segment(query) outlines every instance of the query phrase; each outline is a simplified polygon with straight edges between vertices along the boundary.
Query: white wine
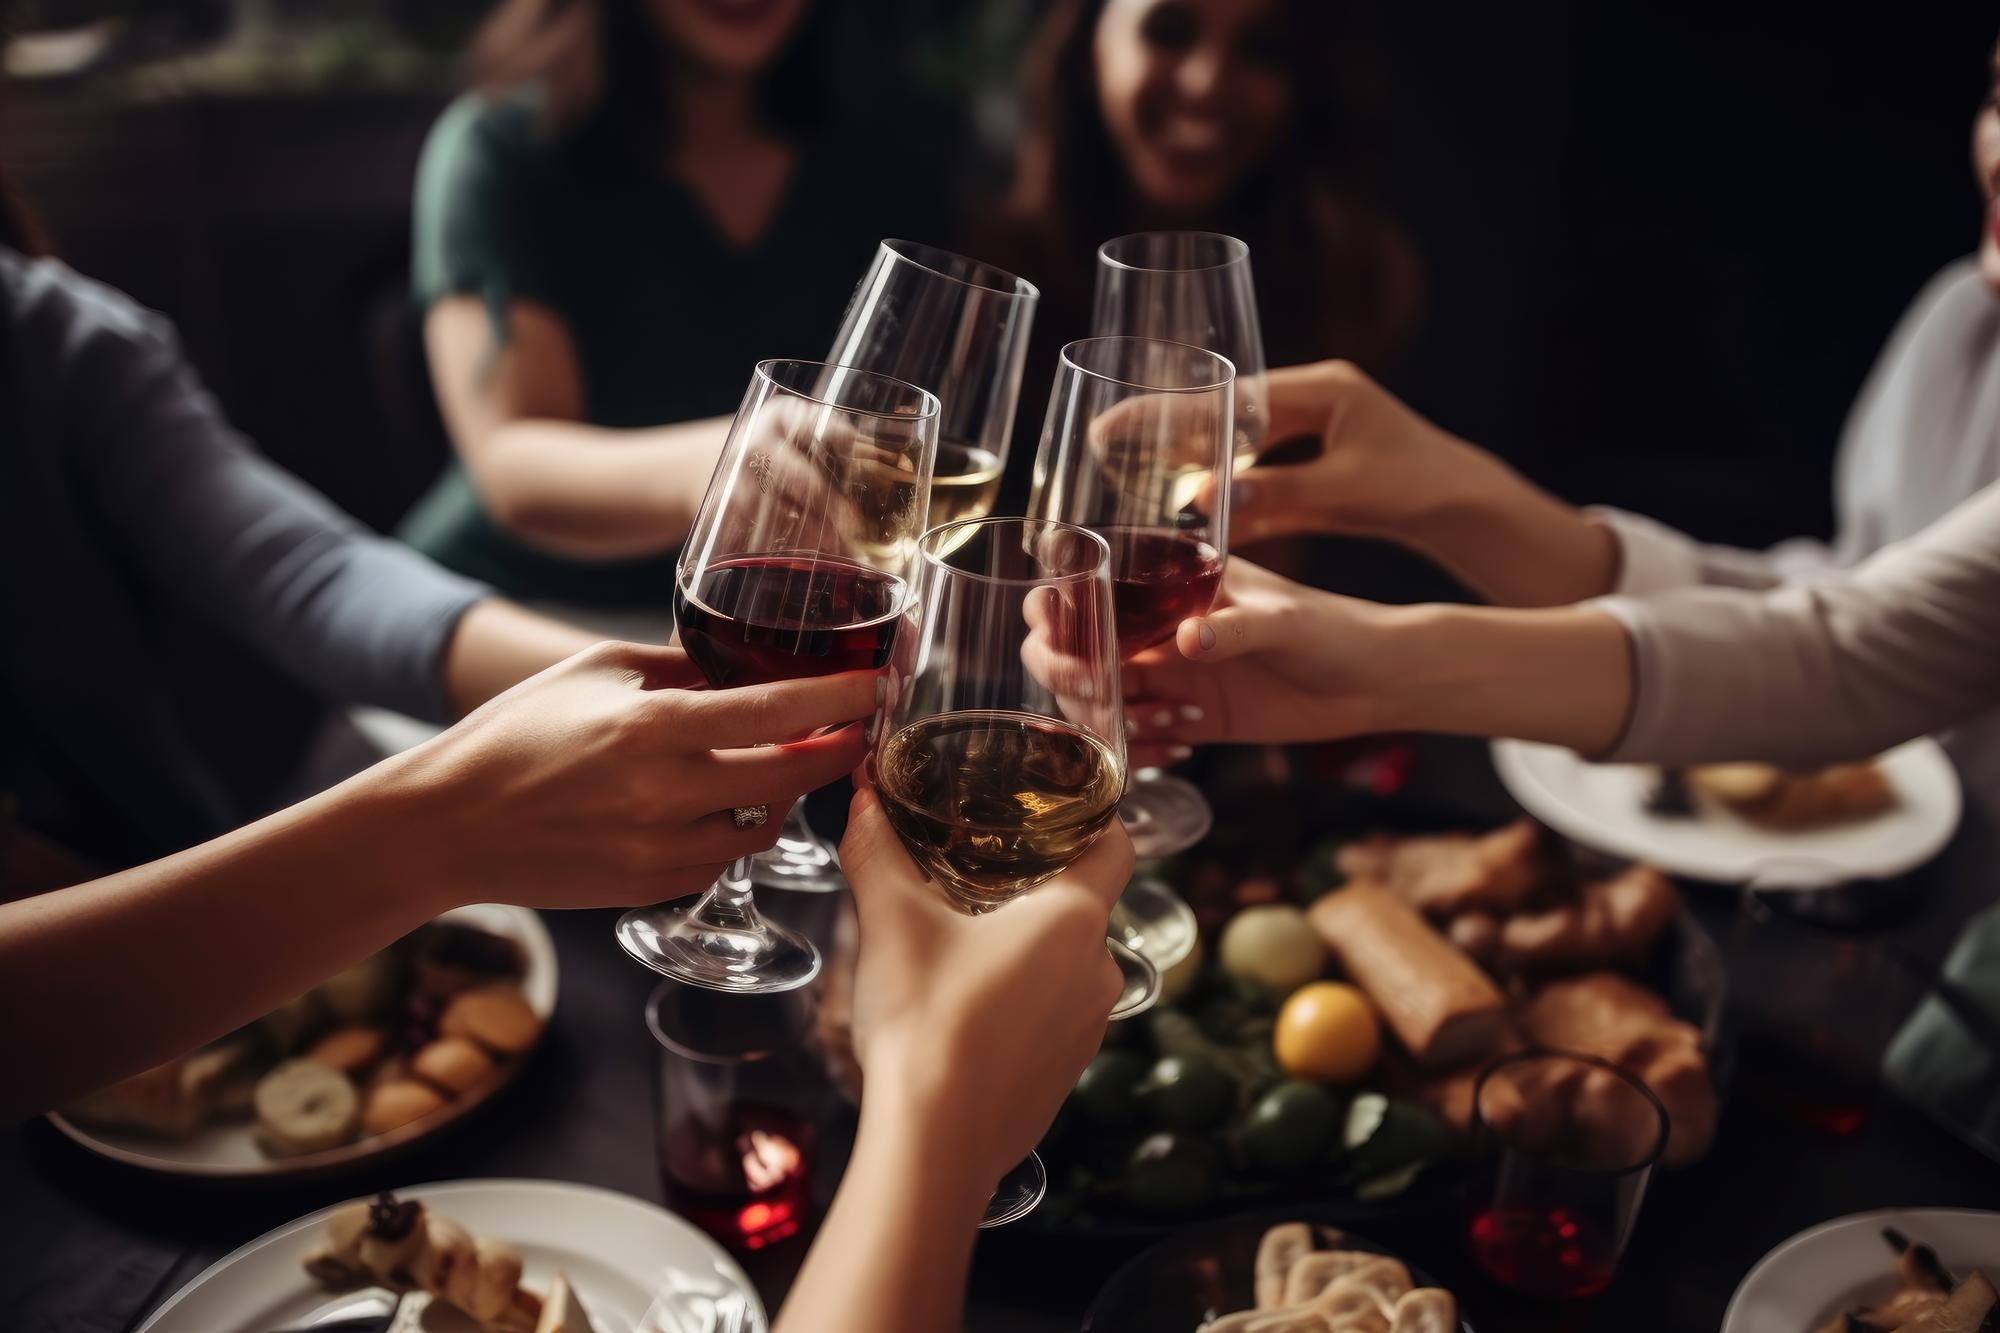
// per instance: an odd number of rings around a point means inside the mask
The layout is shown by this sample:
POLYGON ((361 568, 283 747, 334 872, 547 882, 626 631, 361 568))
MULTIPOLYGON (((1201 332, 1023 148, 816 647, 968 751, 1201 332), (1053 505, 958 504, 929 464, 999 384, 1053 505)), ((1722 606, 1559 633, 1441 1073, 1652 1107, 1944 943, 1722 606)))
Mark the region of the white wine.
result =
POLYGON ((938 444, 927 525, 932 528, 964 520, 983 518, 990 513, 997 497, 1002 478, 1001 459, 991 451, 956 440, 943 440, 938 444))
POLYGON ((1008 710, 969 710, 931 715, 900 729, 881 747, 876 763, 878 790, 888 819, 914 858, 940 882, 955 905, 973 913, 989 910, 1056 875, 1082 855, 1115 818, 1124 786, 1122 764, 1109 746, 1082 728, 1039 715, 1008 710))
MULTIPOLYGON (((1190 508, 1215 470, 1209 463, 1187 465, 1172 469, 1169 474, 1170 512, 1179 512, 1190 508)), ((1246 432, 1239 428, 1234 432, 1231 465, 1232 475, 1239 475, 1255 464, 1256 456, 1252 444, 1246 432)))

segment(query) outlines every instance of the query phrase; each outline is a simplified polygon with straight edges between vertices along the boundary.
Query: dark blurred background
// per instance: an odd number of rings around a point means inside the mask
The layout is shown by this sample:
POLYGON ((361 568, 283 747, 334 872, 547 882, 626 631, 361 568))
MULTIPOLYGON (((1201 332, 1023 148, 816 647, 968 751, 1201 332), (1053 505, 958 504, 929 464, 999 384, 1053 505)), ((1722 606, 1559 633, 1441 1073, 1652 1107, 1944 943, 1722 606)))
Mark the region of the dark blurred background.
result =
MULTIPOLYGON (((1965 150, 1997 23, 1990 2, 1942 0, 1881 10, 1865 22, 1646 0, 1616 6, 1565 0, 1515 6, 1438 1, 1384 7, 1372 18, 1389 105, 1379 146, 1384 200, 1413 236, 1428 280, 1423 320, 1390 381, 1423 412, 1505 455, 1568 498, 1634 506, 1709 538, 1754 543, 1829 527, 1828 462, 1846 409, 1896 316, 1932 271, 1975 247, 1981 218, 1965 150)), ((426 130, 455 87, 457 54, 486 6, 474 0, 152 0, 41 0, 12 8, 11 32, 63 34, 12 43, 0 151, 71 264, 170 314, 229 413, 272 454, 374 525, 390 526, 441 466, 446 445, 432 418, 405 290, 411 178, 426 130), (230 41, 251 22, 308 33, 279 60, 230 41)), ((823 0, 840 11, 838 50, 890 45, 911 87, 961 111, 967 131, 953 173, 972 183, 1005 178, 1015 66, 1040 6, 1007 0, 823 0)), ((912 188, 935 188, 939 163, 912 163, 912 188)), ((855 77, 837 91, 866 102, 870 80, 855 77)), ((882 127, 884 152, 899 147, 893 120, 882 127)))

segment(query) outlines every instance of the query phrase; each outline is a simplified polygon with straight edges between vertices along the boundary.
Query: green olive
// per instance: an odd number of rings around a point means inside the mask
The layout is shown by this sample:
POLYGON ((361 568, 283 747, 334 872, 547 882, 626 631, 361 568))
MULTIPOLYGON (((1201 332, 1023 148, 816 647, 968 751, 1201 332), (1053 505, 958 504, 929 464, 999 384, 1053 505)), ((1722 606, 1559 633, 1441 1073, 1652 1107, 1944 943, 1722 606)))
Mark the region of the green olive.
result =
POLYGON ((1135 1090, 1139 1106, 1151 1121, 1168 1129, 1201 1130, 1211 1128, 1227 1118, 1237 1101, 1237 1083, 1219 1063, 1196 1056, 1166 1056, 1157 1061, 1135 1090))

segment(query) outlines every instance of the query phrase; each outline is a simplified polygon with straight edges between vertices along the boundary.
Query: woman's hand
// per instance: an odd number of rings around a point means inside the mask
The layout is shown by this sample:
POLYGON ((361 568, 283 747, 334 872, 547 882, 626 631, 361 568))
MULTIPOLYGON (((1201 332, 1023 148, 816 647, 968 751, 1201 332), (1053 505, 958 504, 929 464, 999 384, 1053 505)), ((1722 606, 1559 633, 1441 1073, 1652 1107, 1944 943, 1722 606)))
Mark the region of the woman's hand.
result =
POLYGON ((860 724, 874 709, 876 677, 863 672, 717 691, 693 689, 701 678, 680 649, 604 642, 499 695, 437 738, 400 758, 391 781, 421 814, 402 821, 410 858, 420 861, 457 902, 504 901, 550 907, 629 905, 663 900, 705 888, 728 862, 773 846, 785 811, 796 798, 845 774, 859 762, 866 744, 860 724), (772 816, 760 827, 735 828, 733 807, 767 805, 772 816))
POLYGON ((1277 742, 1334 738, 1379 729, 1391 683, 1383 678, 1381 641, 1394 610, 1314 590, 1278 576, 1238 556, 1229 560, 1215 611, 1183 622, 1174 642, 1149 651, 1127 664, 1122 677, 1134 765, 1185 758, 1187 746, 1211 742, 1277 742))
POLYGON ((860 780, 839 854, 855 896, 862 940, 854 998, 854 1046, 864 1072, 866 1106, 886 1113, 889 1098, 971 1174, 979 1199, 1038 1142, 1102 1038, 1110 1009, 1121 991, 1120 974, 1104 943, 1109 910, 1129 880, 1133 859, 1130 841, 1115 823, 1069 870, 993 912, 975 917, 956 910, 907 853, 887 821, 875 791, 860 780))

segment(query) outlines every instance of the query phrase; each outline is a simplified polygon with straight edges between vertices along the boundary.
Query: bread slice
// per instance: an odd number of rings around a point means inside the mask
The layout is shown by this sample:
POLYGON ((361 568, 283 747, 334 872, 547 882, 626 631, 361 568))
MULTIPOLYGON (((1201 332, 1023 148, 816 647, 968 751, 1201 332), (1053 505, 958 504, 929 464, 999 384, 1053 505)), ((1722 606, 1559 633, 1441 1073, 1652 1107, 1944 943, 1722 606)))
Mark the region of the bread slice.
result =
POLYGON ((592 1325, 565 1274, 558 1272, 552 1282, 543 1304, 540 1319, 535 1328, 535 1333, 593 1333, 592 1325))

